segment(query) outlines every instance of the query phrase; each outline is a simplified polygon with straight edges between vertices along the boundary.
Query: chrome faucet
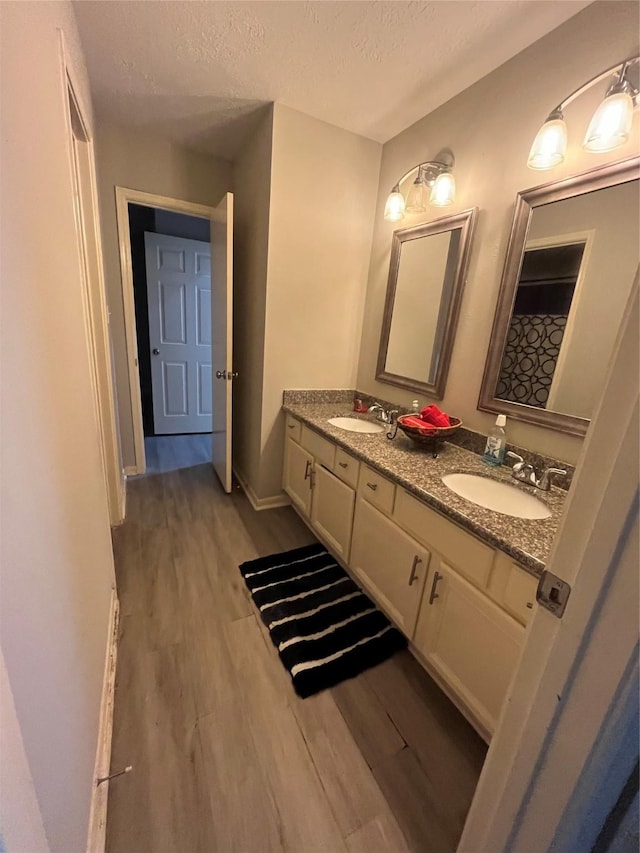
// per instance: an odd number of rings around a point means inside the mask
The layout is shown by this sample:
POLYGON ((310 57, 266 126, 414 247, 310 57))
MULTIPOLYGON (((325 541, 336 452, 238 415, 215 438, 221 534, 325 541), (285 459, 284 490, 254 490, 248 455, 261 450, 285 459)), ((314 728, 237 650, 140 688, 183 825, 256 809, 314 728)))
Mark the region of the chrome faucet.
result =
POLYGON ((557 474, 562 475, 567 474, 566 470, 553 467, 549 467, 543 471, 539 479, 534 468, 531 464, 525 462, 521 456, 509 450, 506 457, 517 460, 513 466, 511 476, 516 480, 544 491, 550 491, 552 477, 557 474))
POLYGON ((367 413, 377 413, 377 419, 386 424, 394 424, 399 413, 398 410, 393 409, 387 410, 378 402, 374 402, 367 410, 367 413))

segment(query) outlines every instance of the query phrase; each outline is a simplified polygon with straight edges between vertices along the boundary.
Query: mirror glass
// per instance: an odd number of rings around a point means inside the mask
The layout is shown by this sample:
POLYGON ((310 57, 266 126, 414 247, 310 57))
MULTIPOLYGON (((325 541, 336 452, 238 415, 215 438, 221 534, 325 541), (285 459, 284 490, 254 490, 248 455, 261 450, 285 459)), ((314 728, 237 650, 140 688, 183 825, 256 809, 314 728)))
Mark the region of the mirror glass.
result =
POLYGON ((435 222, 394 232, 388 284, 376 379, 442 398, 465 272, 474 210, 462 214, 441 219, 435 222))
POLYGON ((639 261, 639 183, 637 178, 593 189, 584 184, 577 193, 547 200, 540 198, 531 203, 516 246, 513 242, 522 210, 517 210, 479 407, 491 411, 502 411, 520 419, 542 423, 577 434, 583 434, 603 390, 607 368, 636 275, 639 261))

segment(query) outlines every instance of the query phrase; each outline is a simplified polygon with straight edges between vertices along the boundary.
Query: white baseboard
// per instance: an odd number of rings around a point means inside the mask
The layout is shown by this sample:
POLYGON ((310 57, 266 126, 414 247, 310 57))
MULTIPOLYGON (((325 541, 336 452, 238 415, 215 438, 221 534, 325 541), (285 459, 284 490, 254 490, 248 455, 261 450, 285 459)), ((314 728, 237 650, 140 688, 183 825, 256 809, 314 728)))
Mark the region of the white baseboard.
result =
POLYGON ((98 738, 95 763, 87 845, 87 853, 104 853, 106 838, 106 825, 109 781, 98 785, 97 780, 108 775, 110 770, 115 684, 119 614, 119 604, 115 585, 112 589, 105 663, 100 711, 98 738))
POLYGON ((241 487, 245 493, 254 510, 258 511, 272 509, 287 506, 291 503, 288 497, 283 493, 265 498, 258 498, 254 491, 241 473, 234 467, 233 473, 241 487))

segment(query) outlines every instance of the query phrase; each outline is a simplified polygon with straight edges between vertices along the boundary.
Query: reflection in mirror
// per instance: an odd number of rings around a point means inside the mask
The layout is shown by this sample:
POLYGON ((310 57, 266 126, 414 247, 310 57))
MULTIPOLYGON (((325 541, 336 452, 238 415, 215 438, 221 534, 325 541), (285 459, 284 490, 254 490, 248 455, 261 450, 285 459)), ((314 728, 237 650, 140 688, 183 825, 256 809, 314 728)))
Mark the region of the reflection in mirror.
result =
POLYGON ((593 173, 520 194, 478 408, 507 413, 517 418, 551 426, 575 434, 583 434, 603 390, 608 364, 638 269, 639 199, 637 160, 597 170, 593 173))
POLYGON ((471 210, 458 215, 443 218, 429 224, 396 231, 393 237, 389 276, 376 379, 441 398, 444 392, 457 316, 464 280, 473 220, 475 211, 471 210))

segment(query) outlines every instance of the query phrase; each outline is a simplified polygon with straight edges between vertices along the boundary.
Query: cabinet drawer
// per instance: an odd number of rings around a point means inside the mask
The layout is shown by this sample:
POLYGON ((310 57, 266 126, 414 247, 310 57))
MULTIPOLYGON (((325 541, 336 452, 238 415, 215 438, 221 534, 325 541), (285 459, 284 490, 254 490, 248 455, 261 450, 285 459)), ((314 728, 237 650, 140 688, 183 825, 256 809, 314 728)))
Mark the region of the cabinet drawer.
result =
POLYGON ((356 488, 358 479, 359 467, 360 463, 352 456, 340 448, 336 448, 336 454, 334 472, 339 478, 352 487, 356 488))
POLYGON ((286 419, 285 432, 286 436, 298 442, 300 442, 302 423, 288 413, 286 419))
POLYGON ((312 430, 305 425, 302 425, 301 440, 301 444, 308 452, 312 454, 319 463, 332 470, 334 466, 335 452, 335 445, 312 430))
POLYGON ((395 492, 395 485, 378 473, 364 464, 360 464, 360 469, 358 485, 358 492, 368 501, 390 515, 391 515, 393 508, 395 492))
POLYGON ((513 563, 512 568, 505 588, 503 601, 505 608, 511 612, 521 623, 528 624, 537 605, 536 601, 537 579, 513 563))
POLYGON ((494 550, 423 504, 402 489, 398 489, 394 514, 395 520, 425 544, 442 555, 448 563, 474 583, 481 587, 485 587, 488 581, 494 556, 494 550))

